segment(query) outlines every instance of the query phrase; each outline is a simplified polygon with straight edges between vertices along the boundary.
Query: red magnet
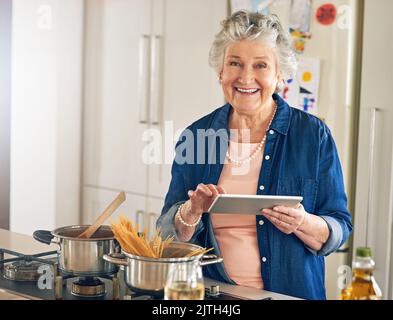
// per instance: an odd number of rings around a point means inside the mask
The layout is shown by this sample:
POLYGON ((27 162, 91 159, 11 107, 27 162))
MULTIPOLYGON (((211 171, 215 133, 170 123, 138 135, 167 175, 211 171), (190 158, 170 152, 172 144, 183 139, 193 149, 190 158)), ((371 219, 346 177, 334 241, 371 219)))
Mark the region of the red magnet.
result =
POLYGON ((317 9, 316 16, 317 21, 323 25, 329 25, 333 23, 334 23, 335 19, 336 19, 337 13, 336 7, 332 4, 324 4, 317 9))

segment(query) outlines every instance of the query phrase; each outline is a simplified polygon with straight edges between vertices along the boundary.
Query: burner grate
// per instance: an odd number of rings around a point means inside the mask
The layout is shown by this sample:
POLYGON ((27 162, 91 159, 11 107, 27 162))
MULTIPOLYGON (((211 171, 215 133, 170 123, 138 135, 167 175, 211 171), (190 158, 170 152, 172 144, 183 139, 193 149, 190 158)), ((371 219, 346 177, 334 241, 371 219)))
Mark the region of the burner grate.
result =
POLYGON ((17 252, 2 248, 0 248, 0 266, 4 266, 5 263, 13 262, 18 261, 25 260, 23 261, 29 262, 34 261, 47 264, 52 264, 52 265, 56 264, 56 261, 52 261, 45 259, 41 259, 40 257, 55 255, 57 256, 57 251, 52 251, 44 252, 32 255, 27 255, 17 252), (12 258, 4 259, 4 254, 7 254, 15 257, 12 258))
POLYGON ((0 248, 0 269, 3 273, 4 278, 14 281, 37 281, 40 275, 39 268, 43 265, 52 265, 53 267, 54 273, 57 273, 57 251, 50 251, 36 254, 32 255, 27 255, 17 252, 6 249, 0 248), (51 259, 43 259, 40 257, 48 257, 55 256, 51 259), (13 257, 5 259, 5 254, 13 257))

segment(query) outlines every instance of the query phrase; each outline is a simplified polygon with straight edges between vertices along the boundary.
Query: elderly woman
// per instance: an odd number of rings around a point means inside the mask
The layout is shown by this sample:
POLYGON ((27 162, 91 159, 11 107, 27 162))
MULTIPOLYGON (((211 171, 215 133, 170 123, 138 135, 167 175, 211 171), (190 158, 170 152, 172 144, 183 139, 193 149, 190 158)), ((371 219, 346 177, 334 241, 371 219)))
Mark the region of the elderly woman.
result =
POLYGON ((229 283, 258 288, 308 299, 325 299, 324 274, 324 257, 339 248, 347 239, 352 229, 351 216, 347 209, 347 199, 345 194, 341 167, 334 141, 328 127, 316 117, 291 107, 277 94, 282 88, 284 80, 292 77, 296 70, 296 59, 290 45, 289 36, 283 29, 277 16, 238 11, 223 22, 221 31, 217 34, 210 52, 210 64, 217 72, 227 104, 193 123, 185 130, 189 133, 181 136, 176 148, 176 157, 172 167, 172 178, 161 215, 157 223, 165 235, 173 234, 176 240, 193 242, 205 247, 214 247, 216 253, 224 258, 224 263, 204 267, 205 275, 229 283), (217 195, 221 193, 271 195, 301 195, 304 201, 296 208, 281 206, 262 210, 261 215, 207 214, 207 210, 217 195), (190 139, 190 131, 195 139, 190 139))

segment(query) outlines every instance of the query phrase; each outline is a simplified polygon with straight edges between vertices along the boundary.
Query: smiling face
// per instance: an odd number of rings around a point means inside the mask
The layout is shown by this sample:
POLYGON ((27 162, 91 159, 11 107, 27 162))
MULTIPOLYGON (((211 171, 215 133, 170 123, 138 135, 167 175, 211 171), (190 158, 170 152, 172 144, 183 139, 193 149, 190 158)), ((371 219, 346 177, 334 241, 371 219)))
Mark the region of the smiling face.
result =
POLYGON ((220 75, 222 87, 226 99, 239 114, 252 115, 262 110, 264 106, 270 105, 272 101, 272 95, 275 91, 278 83, 281 79, 281 76, 277 69, 277 60, 275 50, 259 41, 253 41, 243 40, 231 44, 227 47, 224 58, 224 62, 222 71, 220 75))

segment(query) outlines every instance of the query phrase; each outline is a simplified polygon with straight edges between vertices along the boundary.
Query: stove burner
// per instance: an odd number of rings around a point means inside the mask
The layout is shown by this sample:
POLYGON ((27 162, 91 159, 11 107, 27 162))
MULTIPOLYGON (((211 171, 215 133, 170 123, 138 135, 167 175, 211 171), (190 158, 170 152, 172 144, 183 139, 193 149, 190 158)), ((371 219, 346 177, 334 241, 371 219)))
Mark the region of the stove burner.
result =
POLYGON ((38 271, 40 267, 45 265, 56 266, 55 269, 57 269, 57 252, 55 251, 45 252, 32 255, 26 255, 6 249, 0 248, 0 271, 3 271, 3 278, 14 281, 19 281, 36 282, 41 275, 38 271), (4 260, 5 253, 13 257, 4 260), (45 256, 49 256, 49 258, 41 259, 45 256))
POLYGON ((28 261, 22 260, 20 261, 16 261, 11 263, 4 266, 4 277, 9 280, 18 281, 37 281, 41 275, 38 271, 39 267, 45 264, 39 262, 33 261, 28 261))
POLYGON ((71 293, 76 296, 81 297, 97 297, 104 296, 106 292, 105 287, 105 285, 100 279, 92 277, 87 277, 85 278, 78 278, 78 280, 73 282, 72 285, 71 293))

